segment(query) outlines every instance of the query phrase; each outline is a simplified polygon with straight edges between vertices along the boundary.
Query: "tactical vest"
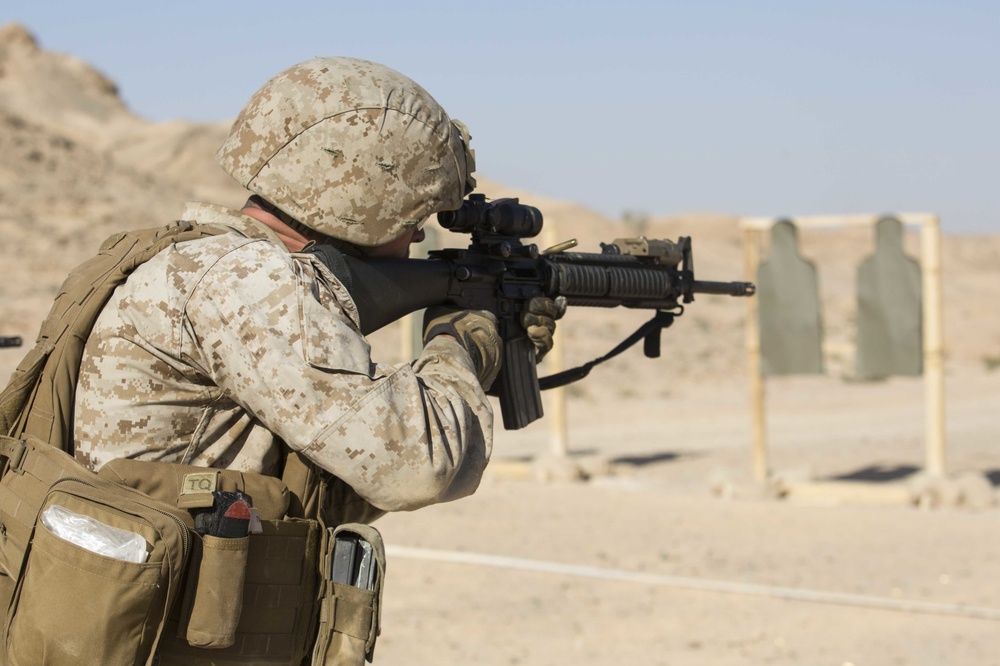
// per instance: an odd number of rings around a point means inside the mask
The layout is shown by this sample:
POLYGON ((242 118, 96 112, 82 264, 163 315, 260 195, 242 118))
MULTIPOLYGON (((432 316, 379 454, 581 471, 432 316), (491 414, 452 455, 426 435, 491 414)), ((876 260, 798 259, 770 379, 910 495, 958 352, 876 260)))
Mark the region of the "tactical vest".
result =
POLYGON ((115 290, 136 268, 170 245, 231 231, 223 227, 178 222, 162 228, 116 234, 103 243, 97 255, 72 271, 61 287, 35 343, 0 396, 0 607, 9 608, 0 637, 0 664, 134 663, 139 664, 360 664, 371 658, 379 623, 385 556, 379 533, 367 525, 331 525, 336 480, 287 447, 281 478, 217 469, 127 460, 110 461, 96 474, 73 459, 73 414, 76 386, 85 343, 99 314, 115 290), (219 538, 196 533, 190 510, 213 506, 213 491, 238 492, 252 499, 255 526, 245 538, 219 538), (145 562, 122 561, 94 553, 61 535, 47 520, 69 515, 95 529, 109 528, 146 539, 145 562), (378 570, 371 590, 333 582, 330 563, 338 535, 360 536, 372 545, 378 570))

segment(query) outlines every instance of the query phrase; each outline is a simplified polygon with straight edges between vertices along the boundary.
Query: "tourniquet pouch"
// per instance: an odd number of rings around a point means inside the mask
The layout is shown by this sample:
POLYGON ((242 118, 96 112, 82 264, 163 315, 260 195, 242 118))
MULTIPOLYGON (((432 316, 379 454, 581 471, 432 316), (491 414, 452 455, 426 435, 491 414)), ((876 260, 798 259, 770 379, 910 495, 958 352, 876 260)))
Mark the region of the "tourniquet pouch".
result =
MULTIPOLYGON (((0 510, 5 525, 23 527, 32 513, 36 515, 20 558, 15 550, 6 560, 7 564, 20 562, 15 586, 0 639, 9 664, 15 666, 101 664, 152 664, 155 648, 163 633, 168 609, 177 596, 192 537, 183 513, 134 490, 116 485, 87 470, 62 451, 28 437, 25 450, 0 483, 0 510), (24 515, 7 513, 12 501, 19 496, 24 515)), ((18 547, 11 538, 3 545, 18 547)))
POLYGON ((324 577, 324 593, 320 609, 320 624, 312 662, 314 666, 359 666, 372 659, 376 639, 380 631, 380 616, 386 557, 381 535, 373 526, 352 523, 329 529, 323 567, 324 577), (346 554, 342 548, 345 544, 351 547, 346 554), (359 542, 365 545, 363 549, 357 546, 359 542))
POLYGON ((160 666, 222 666, 237 665, 300 666, 311 644, 311 633, 315 623, 320 550, 320 527, 317 521, 299 519, 261 520, 261 532, 246 536, 246 561, 241 589, 232 589, 237 582, 233 572, 223 570, 227 563, 234 566, 239 552, 236 544, 221 544, 223 552, 218 552, 221 541, 242 541, 242 539, 218 539, 196 536, 200 541, 201 562, 190 567, 182 601, 171 615, 157 654, 160 666), (227 635, 232 630, 231 645, 222 647, 229 639, 214 642, 214 647, 190 644, 190 638, 197 638, 197 633, 227 635), (216 609, 217 619, 211 619, 209 604, 201 614, 198 604, 216 595, 221 603, 240 603, 235 615, 232 607, 216 609), (204 558, 219 556, 215 565, 208 567, 204 558), (233 547, 237 552, 226 550, 227 545, 233 547), (229 624, 235 617, 235 628, 229 624))
POLYGON ((211 535, 203 535, 201 542, 200 558, 188 569, 191 595, 185 638, 193 646, 208 648, 224 648, 232 646, 236 641, 237 626, 242 612, 244 584, 248 556, 249 536, 238 538, 224 538, 211 535))

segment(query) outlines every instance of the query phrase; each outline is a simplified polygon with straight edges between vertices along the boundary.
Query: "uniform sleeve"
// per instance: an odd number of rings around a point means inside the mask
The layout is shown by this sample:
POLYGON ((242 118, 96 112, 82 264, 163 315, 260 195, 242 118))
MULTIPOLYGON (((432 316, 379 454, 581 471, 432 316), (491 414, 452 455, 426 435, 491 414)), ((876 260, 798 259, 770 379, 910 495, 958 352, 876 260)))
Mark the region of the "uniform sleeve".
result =
POLYGON ((408 510, 469 495, 477 489, 492 447, 492 410, 479 384, 469 355, 457 342, 444 338, 433 339, 414 363, 384 366, 372 362, 370 348, 344 307, 354 307, 343 288, 322 266, 302 256, 277 252, 267 243, 250 243, 226 255, 206 273, 185 307, 185 342, 194 362, 231 398, 292 447, 351 486, 364 500, 385 511, 408 510))

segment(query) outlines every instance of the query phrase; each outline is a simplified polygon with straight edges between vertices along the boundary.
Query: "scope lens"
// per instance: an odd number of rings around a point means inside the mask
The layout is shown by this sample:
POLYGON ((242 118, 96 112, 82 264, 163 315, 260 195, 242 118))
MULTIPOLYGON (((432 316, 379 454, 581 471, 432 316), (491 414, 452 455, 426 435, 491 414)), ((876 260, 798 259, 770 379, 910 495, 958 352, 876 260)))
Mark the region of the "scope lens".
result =
POLYGON ((523 238, 536 236, 542 230, 542 214, 537 208, 525 205, 509 203, 505 203, 492 208, 489 213, 489 221, 499 234, 523 238))
POLYGON ((442 211, 437 214, 437 218, 440 225, 445 228, 448 229, 455 225, 457 217, 457 211, 442 211))

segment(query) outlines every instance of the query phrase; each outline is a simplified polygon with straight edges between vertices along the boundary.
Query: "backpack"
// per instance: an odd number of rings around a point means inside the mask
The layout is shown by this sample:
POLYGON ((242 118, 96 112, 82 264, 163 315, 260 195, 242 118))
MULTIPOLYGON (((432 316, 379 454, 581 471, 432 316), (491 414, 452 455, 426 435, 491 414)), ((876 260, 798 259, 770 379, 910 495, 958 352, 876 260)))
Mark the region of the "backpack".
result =
POLYGON ((115 290, 139 266, 170 245, 224 233, 224 228, 178 221, 164 227, 118 233, 107 239, 101 246, 98 254, 73 270, 61 286, 49 314, 43 322, 34 348, 25 356, 0 396, 0 434, 19 439, 29 435, 73 455, 73 416, 76 388, 84 347, 98 316, 115 290))

